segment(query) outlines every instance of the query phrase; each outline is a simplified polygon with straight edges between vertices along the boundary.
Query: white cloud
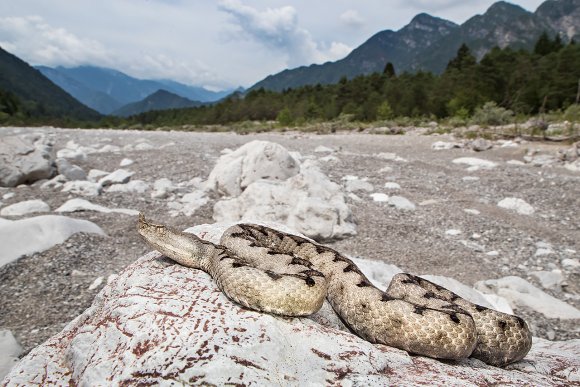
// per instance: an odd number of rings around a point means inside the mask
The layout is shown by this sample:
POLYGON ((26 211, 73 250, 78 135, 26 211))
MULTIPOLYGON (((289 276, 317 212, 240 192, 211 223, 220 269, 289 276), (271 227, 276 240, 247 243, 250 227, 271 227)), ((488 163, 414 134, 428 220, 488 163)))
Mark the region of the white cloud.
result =
POLYGON ((337 59, 337 54, 342 55, 345 51, 345 44, 333 42, 327 50, 323 49, 324 45, 316 42, 312 37, 309 31, 299 26, 297 12, 294 7, 286 6, 279 8, 267 8, 264 12, 243 4, 238 0, 221 0, 219 4, 220 9, 232 16, 238 28, 235 38, 239 38, 240 34, 247 39, 250 39, 268 48, 284 53, 286 57, 286 64, 291 67, 337 59))
POLYGON ((27 16, 25 17, 8 17, 0 18, 0 45, 12 53, 25 59, 33 64, 56 65, 62 65, 71 66, 83 64, 93 64, 106 65, 111 63, 110 55, 102 44, 94 40, 80 38, 63 28, 55 28, 46 23, 42 17, 36 16, 27 16))
POLYGON ((341 14, 339 18, 340 18, 341 22, 345 24, 350 27, 357 28, 363 25, 364 24, 364 20, 358 12, 358 11, 351 9, 349 9, 341 14))

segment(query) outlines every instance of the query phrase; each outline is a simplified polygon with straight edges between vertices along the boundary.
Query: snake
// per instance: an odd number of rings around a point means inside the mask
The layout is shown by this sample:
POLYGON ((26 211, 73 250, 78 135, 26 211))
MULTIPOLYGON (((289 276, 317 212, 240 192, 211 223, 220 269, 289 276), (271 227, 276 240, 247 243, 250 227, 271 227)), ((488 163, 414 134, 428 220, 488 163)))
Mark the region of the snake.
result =
POLYGON ((308 316, 318 311, 326 299, 349 331, 374 344, 382 344, 404 350, 411 354, 446 360, 459 360, 473 357, 493 366, 502 367, 523 359, 531 348, 532 336, 528 325, 522 318, 472 303, 445 288, 418 276, 406 273, 396 273, 385 292, 374 286, 353 261, 331 248, 306 238, 261 225, 241 223, 229 227, 222 235, 219 244, 204 240, 191 233, 183 232, 165 225, 152 223, 140 213, 137 230, 147 244, 168 258, 186 267, 203 270, 211 276, 219 288, 229 299, 246 308, 264 313, 292 317, 308 316))

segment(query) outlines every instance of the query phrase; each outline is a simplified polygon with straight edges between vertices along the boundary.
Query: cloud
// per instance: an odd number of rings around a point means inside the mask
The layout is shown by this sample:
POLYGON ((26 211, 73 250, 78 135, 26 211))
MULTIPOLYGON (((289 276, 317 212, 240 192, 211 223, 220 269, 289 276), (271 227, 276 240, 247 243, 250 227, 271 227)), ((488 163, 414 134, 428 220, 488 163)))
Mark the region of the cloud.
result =
POLYGON ((0 45, 10 52, 34 64, 71 66, 90 63, 104 65, 111 63, 110 54, 103 45, 94 40, 80 38, 63 28, 55 28, 46 23, 42 17, 36 16, 27 16, 25 17, 8 17, 0 18, 0 45))
POLYGON ((341 22, 350 27, 357 28, 363 25, 364 25, 364 20, 358 12, 358 11, 351 9, 349 9, 341 14, 339 18, 341 22))
POLYGON ((243 4, 238 0, 221 0, 219 4, 219 9, 231 15, 238 28, 236 37, 240 38, 240 32, 244 38, 252 40, 264 46, 269 49, 281 52, 286 55, 286 62, 289 67, 304 65, 338 59, 337 54, 344 54, 344 44, 334 42, 325 50, 324 45, 316 42, 308 31, 299 25, 297 12, 294 7, 288 6, 277 8, 267 8, 264 12, 243 4))

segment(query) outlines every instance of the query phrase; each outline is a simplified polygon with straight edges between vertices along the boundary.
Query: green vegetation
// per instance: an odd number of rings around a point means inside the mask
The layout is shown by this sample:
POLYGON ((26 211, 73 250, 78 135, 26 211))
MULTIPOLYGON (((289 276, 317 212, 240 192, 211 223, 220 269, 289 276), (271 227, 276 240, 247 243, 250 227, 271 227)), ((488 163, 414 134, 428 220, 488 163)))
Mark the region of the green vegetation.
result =
POLYGON ((351 79, 343 78, 336 84, 307 86, 277 92, 260 89, 251 91, 245 95, 235 94, 215 105, 187 109, 147 112, 116 123, 121 126, 134 126, 138 127, 227 125, 251 121, 277 122, 280 127, 343 121, 360 123, 391 120, 401 121, 405 117, 421 121, 445 119, 453 126, 477 123, 484 125, 498 125, 513 122, 514 118, 549 112, 563 112, 574 121, 579 109, 575 106, 580 76, 580 45, 573 42, 564 46, 559 38, 552 39, 545 34, 540 37, 533 52, 494 48, 478 63, 466 45, 461 45, 456 57, 450 61, 444 73, 439 76, 425 72, 396 74, 392 64, 387 64, 384 71, 351 79))

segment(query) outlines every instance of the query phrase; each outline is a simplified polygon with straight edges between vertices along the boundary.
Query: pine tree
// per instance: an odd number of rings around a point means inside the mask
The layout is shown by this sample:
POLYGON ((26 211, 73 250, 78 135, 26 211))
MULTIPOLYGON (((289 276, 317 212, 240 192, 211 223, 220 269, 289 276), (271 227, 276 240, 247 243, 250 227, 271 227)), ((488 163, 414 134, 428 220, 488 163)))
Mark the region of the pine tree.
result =
POLYGON ((455 69, 458 70, 463 70, 476 64, 476 58, 472 55, 470 50, 468 46, 464 43, 463 43, 458 50, 456 57, 449 62, 447 66, 447 70, 455 69))
POLYGON ((392 78, 396 76, 394 65, 390 62, 388 62, 385 67, 383 71, 383 75, 384 75, 388 78, 392 78))

